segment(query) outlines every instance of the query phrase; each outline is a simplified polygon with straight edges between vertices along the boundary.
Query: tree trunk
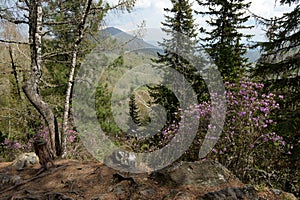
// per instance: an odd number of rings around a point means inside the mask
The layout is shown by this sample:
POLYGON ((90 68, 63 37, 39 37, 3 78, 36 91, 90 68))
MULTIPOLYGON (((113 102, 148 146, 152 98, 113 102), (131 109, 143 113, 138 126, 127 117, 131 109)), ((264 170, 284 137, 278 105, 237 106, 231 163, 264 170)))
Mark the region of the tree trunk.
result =
POLYGON ((38 82, 40 81, 41 75, 42 51, 42 26, 43 28, 42 19, 43 15, 42 6, 41 0, 36 1, 30 1, 29 18, 29 39, 31 55, 31 71, 30 78, 28 79, 23 87, 23 90, 26 96, 32 104, 35 107, 45 120, 47 124, 49 129, 49 133, 51 149, 51 153, 55 155, 59 154, 59 148, 55 144, 55 130, 59 130, 56 128, 57 124, 55 122, 55 117, 51 109, 48 104, 43 101, 39 93, 38 82))
POLYGON ((85 9, 82 15, 80 23, 79 23, 77 31, 78 31, 78 36, 76 39, 73 52, 72 59, 71 67, 69 75, 68 86, 66 94, 65 104, 64 106, 64 110, 63 125, 61 133, 61 147, 62 157, 65 158, 67 154, 66 143, 66 133, 68 125, 69 116, 70 108, 70 104, 71 94, 73 86, 75 70, 77 65, 77 59, 79 46, 84 36, 84 32, 86 21, 92 2, 92 0, 86 0, 85 7, 85 9))
POLYGON ((50 169, 49 168, 54 166, 53 160, 53 156, 50 151, 48 147, 47 142, 44 140, 39 140, 34 142, 34 148, 35 152, 39 158, 39 162, 43 169, 48 170, 46 169, 50 169))

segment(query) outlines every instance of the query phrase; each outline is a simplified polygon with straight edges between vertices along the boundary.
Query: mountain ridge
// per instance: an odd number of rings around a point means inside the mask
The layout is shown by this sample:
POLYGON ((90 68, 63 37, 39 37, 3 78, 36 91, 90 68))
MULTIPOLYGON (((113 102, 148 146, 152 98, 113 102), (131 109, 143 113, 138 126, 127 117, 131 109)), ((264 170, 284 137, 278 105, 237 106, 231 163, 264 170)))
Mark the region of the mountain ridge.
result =
MULTIPOLYGON (((115 27, 108 27, 102 30, 101 29, 101 34, 103 34, 107 36, 111 36, 115 39, 116 39, 118 43, 123 44, 125 52, 126 51, 134 51, 132 52, 138 51, 142 52, 156 56, 158 52, 159 53, 162 54, 164 53, 163 49, 154 45, 154 41, 152 41, 148 42, 143 39, 128 33, 119 29, 115 27)), ((260 50, 258 49, 251 49, 246 52, 245 57, 248 58, 250 63, 256 63, 256 62, 260 56, 260 50)))

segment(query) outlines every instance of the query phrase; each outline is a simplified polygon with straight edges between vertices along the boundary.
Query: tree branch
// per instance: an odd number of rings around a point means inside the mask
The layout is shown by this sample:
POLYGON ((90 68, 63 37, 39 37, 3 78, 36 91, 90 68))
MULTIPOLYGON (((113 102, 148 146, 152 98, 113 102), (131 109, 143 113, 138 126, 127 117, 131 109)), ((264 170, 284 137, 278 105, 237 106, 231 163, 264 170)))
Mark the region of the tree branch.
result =
POLYGON ((24 20, 19 19, 15 19, 11 17, 9 17, 0 13, 0 19, 1 19, 14 24, 28 24, 28 22, 24 20))
POLYGON ((30 45, 30 43, 28 42, 16 41, 10 40, 6 40, 0 39, 0 43, 15 44, 23 44, 30 45))

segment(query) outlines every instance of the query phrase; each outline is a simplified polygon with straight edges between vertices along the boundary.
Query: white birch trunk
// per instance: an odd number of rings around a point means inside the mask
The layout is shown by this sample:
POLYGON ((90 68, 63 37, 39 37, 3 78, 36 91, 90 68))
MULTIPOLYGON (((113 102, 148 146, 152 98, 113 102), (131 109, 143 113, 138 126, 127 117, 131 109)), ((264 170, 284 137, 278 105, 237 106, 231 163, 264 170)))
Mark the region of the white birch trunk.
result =
POLYGON ((67 137, 66 133, 68 126, 70 107, 70 103, 71 95, 74 79, 75 70, 77 65, 77 58, 79 50, 79 46, 82 41, 83 37, 84 37, 85 31, 86 20, 88 16, 92 2, 92 0, 86 0, 85 5, 84 11, 81 18, 77 31, 78 31, 78 36, 76 39, 73 52, 71 65, 70 70, 68 84, 64 108, 63 123, 63 125, 61 133, 61 141, 62 157, 65 158, 67 154, 67 150, 66 146, 67 140, 66 142, 67 137))
POLYGON ((23 87, 24 92, 28 99, 43 117, 48 125, 50 141, 51 151, 53 155, 56 155, 55 136, 55 117, 51 109, 48 104, 43 101, 39 93, 38 83, 39 83, 41 76, 42 52, 42 34, 43 26, 42 22, 43 18, 42 4, 41 0, 30 0, 29 11, 29 39, 31 55, 31 73, 29 78, 23 87))

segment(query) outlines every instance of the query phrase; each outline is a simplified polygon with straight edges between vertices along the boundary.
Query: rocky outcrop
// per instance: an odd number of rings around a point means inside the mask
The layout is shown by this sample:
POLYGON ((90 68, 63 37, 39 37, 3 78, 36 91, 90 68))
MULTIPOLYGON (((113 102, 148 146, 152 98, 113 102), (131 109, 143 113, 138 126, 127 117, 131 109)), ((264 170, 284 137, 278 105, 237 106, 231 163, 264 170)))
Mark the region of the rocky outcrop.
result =
POLYGON ((239 181, 230 171, 219 163, 214 161, 204 160, 206 161, 190 162, 182 162, 165 169, 158 172, 153 173, 153 177, 157 178, 161 182, 169 182, 178 185, 189 185, 209 187, 228 183, 231 181, 239 181))
POLYGON ((39 200, 60 199, 70 200, 75 199, 114 200, 204 200, 280 200, 288 199, 293 200, 297 199, 291 194, 284 193, 283 191, 260 187, 258 192, 254 187, 245 185, 241 182, 224 167, 215 161, 187 162, 183 162, 175 164, 163 170, 153 173, 150 177, 148 173, 140 174, 133 174, 114 170, 100 163, 91 161, 85 163, 69 160, 56 160, 55 167, 45 171, 40 172, 40 168, 24 168, 24 170, 18 171, 11 165, 4 165, 10 167, 1 169, 0 164, 0 199, 35 199, 39 200))

